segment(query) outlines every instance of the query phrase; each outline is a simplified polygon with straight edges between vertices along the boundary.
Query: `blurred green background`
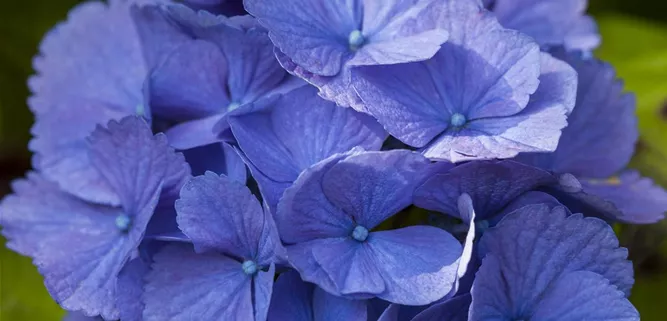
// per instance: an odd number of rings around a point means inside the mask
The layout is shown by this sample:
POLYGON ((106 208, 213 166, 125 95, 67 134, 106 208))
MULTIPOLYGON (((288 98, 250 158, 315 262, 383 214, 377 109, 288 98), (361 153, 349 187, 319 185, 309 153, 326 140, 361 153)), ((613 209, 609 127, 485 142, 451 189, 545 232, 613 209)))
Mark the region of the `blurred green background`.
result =
MULTIPOLYGON (((632 166, 667 187, 667 0, 591 0, 590 11, 598 20, 603 38, 603 46, 595 53, 599 57, 610 62, 617 68, 619 76, 625 79, 627 89, 635 92, 638 99, 637 113, 640 120, 641 137, 632 166)), ((31 72, 31 59, 36 54, 39 42, 44 33, 59 21, 65 19, 69 9, 81 0, 26 0, 22 1, 3 1, 0 5, 0 196, 9 193, 9 181, 22 175, 30 167, 27 146, 32 118, 25 102, 29 94, 25 82, 31 72)), ((642 315, 642 321, 667 321, 667 223, 663 222, 652 226, 632 227, 617 227, 623 245, 628 247, 636 268, 636 282, 631 299, 642 315)), ((50 298, 43 286, 41 278, 29 260, 5 249, 4 240, 0 240, 0 321, 41 321, 60 320, 64 314, 50 298)))

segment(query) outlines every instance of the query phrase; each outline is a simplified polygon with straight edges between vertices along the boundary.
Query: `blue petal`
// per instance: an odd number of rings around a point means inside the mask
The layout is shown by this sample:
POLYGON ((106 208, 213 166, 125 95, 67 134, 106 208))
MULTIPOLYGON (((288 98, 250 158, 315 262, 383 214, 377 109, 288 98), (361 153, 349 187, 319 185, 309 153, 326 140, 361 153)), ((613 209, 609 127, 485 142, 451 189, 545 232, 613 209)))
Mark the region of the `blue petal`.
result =
POLYGON ((130 115, 119 122, 111 121, 108 125, 108 129, 99 126, 89 138, 91 163, 105 180, 110 189, 116 192, 126 213, 133 215, 142 211, 152 199, 155 192, 162 189, 172 196, 182 185, 185 178, 189 177, 190 171, 182 155, 176 153, 170 148, 164 135, 159 134, 154 136, 148 126, 143 119, 130 115))
POLYGON ((220 254, 195 254, 188 245, 170 245, 155 256, 155 262, 146 279, 145 293, 144 297, 146 306, 143 315, 145 321, 172 320, 190 320, 194 319, 211 320, 253 320, 252 278, 244 273, 240 263, 220 254))
MULTIPOLYGON (((302 173, 292 186, 286 189, 284 194, 278 205, 275 217, 281 239, 288 244, 308 241, 320 238, 339 237, 347 237, 354 227, 352 217, 330 202, 323 190, 322 181, 325 174, 334 166, 348 156, 359 152, 357 149, 343 154, 336 154, 314 165, 302 173)), ((309 280, 303 275, 304 279, 309 280)))
POLYGON ((268 321, 275 321, 290 320, 297 321, 314 321, 313 314, 312 298, 314 285, 309 283, 304 282, 296 271, 291 270, 280 274, 274 285, 273 294, 268 314, 268 321))
POLYGON ((362 1, 344 0, 326 1, 290 0, 277 3, 254 0, 249 0, 244 2, 246 9, 262 23, 269 30, 271 39, 281 51, 286 53, 291 59, 311 72, 326 76, 336 75, 340 70, 344 62, 350 55, 350 50, 347 45, 347 40, 351 31, 361 28, 362 13, 362 1))
POLYGON ((566 116, 573 108, 576 89, 576 72, 568 65, 542 52, 541 61, 540 88, 531 96, 527 106, 520 112, 512 116, 483 118, 470 121, 467 127, 451 133, 447 132, 423 149, 423 153, 428 157, 435 158, 443 158, 456 161, 484 158, 508 158, 516 156, 520 152, 539 152, 552 151, 556 149, 562 129, 567 125, 566 116))
POLYGON ((578 73, 578 90, 575 109, 568 118, 568 125, 564 130, 556 151, 548 154, 525 154, 518 157, 520 161, 559 173, 569 173, 582 178, 606 178, 614 174, 627 165, 634 151, 634 146, 638 136, 634 96, 623 92, 623 84, 617 79, 613 68, 609 65, 594 59, 582 59, 580 55, 557 52, 556 56, 570 63, 578 73))
POLYGON ((597 216, 608 220, 624 222, 632 224, 650 224, 662 220, 667 209, 667 192, 659 186, 655 185, 651 179, 642 177, 636 171, 628 170, 606 180, 585 179, 581 180, 583 191, 576 193, 569 193, 559 192, 554 194, 566 204, 580 210, 586 215, 597 216))
POLYGON ((570 0, 556 1, 534 0, 495 0, 493 7, 493 11, 505 27, 518 30, 534 38, 544 47, 565 45, 570 49, 592 50, 600 44, 600 36, 595 28, 588 25, 590 17, 584 16, 587 4, 587 0, 570 0))
POLYGON ((215 250, 248 260, 253 260, 259 264, 266 265, 274 262, 274 257, 282 250, 276 229, 270 214, 264 212, 255 196, 242 184, 208 171, 205 175, 192 178, 181 190, 181 198, 175 203, 178 214, 177 219, 180 228, 193 242, 198 252, 215 250))
MULTIPOLYGON (((301 171, 334 154, 345 152, 357 146, 370 150, 379 150, 386 136, 382 127, 369 116, 348 109, 344 109, 318 97, 315 88, 303 87, 285 94, 278 99, 272 98, 271 103, 253 112, 229 118, 229 123, 241 149, 256 171, 267 179, 276 183, 292 183, 301 171)), ((268 193, 282 195, 282 190, 273 191, 271 186, 263 186, 260 181, 260 187, 268 193)), ((270 206, 274 208, 278 200, 272 197, 267 197, 270 206)))
POLYGON ((585 218, 578 214, 568 216, 563 206, 550 209, 547 204, 526 206, 508 215, 495 227, 487 231, 481 240, 480 255, 485 256, 472 289, 473 300, 470 317, 473 321, 493 316, 509 318, 530 318, 540 306, 541 302, 557 280, 573 271, 587 271, 600 274, 627 296, 633 283, 631 262, 627 260, 627 250, 619 247, 615 234, 609 225, 597 218, 585 218))
POLYGON ((54 111, 37 119, 31 131, 35 137, 30 143, 28 148, 36 154, 33 158, 33 166, 40 171, 45 178, 58 183, 63 190, 89 201, 103 204, 120 205, 120 200, 118 196, 108 185, 97 169, 92 166, 89 156, 89 146, 85 140, 98 124, 105 124, 112 119, 120 119, 129 114, 124 112, 100 107, 98 103, 89 100, 77 102, 65 103, 70 108, 54 111))
POLYGON ((127 321, 142 321, 142 314, 145 307, 142 297, 144 292, 144 278, 150 270, 149 264, 139 257, 129 261, 121 271, 118 278, 117 287, 117 294, 116 303, 120 312, 120 319, 127 321))
POLYGON ((327 199, 337 208, 341 209, 357 223, 368 229, 372 229, 384 221, 412 203, 414 189, 424 181, 425 175, 429 174, 430 162, 417 153, 405 150, 394 150, 383 152, 367 152, 350 156, 334 165, 323 175, 320 184, 327 199))
POLYGON ((620 291, 601 275, 587 271, 576 271, 567 274, 557 280, 542 300, 540 305, 533 314, 533 319, 540 320, 552 319, 562 321, 595 320, 613 320, 636 321, 640 320, 639 313, 621 291, 620 291))
POLYGON ((395 303, 410 305, 425 305, 440 299, 450 292, 457 278, 457 271, 459 267, 459 259, 461 255, 461 246, 457 240, 445 231, 429 226, 414 226, 396 230, 375 232, 369 236, 369 253, 374 256, 374 261, 385 284, 385 290, 376 296, 382 299, 395 303))
POLYGON ((110 120, 133 114, 144 101, 142 86, 146 71, 137 34, 130 18, 129 7, 134 1, 111 1, 108 5, 102 2, 84 3, 71 10, 66 22, 60 24, 47 34, 40 47, 40 55, 34 59, 34 67, 38 74, 28 80, 33 95, 29 101, 32 111, 39 117, 32 133, 35 137, 29 148, 38 155, 34 158, 34 165, 48 178, 59 183, 61 187, 71 193, 91 201, 117 205, 117 197, 98 187, 100 178, 91 167, 85 149, 85 139, 97 124, 105 124, 110 120))
POLYGON ((439 173, 431 177, 415 191, 415 205, 423 208, 440 212, 456 217, 463 218, 459 212, 458 203, 459 196, 464 193, 468 194, 472 199, 478 220, 483 220, 491 218, 496 215, 507 205, 520 195, 541 186, 549 185, 555 183, 555 178, 549 173, 540 169, 509 160, 503 161, 480 161, 463 164, 443 173, 439 173))
POLYGON ((58 25, 46 35, 40 46, 40 55, 35 58, 34 67, 38 74, 30 79, 29 84, 34 95, 30 101, 31 108, 36 114, 41 115, 64 108, 72 108, 72 105, 63 105, 64 102, 73 103, 77 101, 95 103, 98 109, 109 109, 127 113, 134 113, 135 107, 143 102, 142 85, 146 70, 141 54, 141 49, 135 28, 131 20, 129 9, 132 4, 141 1, 111 1, 108 5, 101 2, 83 3, 70 11, 67 21, 58 25))
POLYGON ((442 302, 439 302, 433 305, 413 318, 412 321, 430 321, 434 320, 445 321, 468 321, 468 311, 471 300, 471 296, 468 294, 455 297, 442 302))
POLYGON ((229 72, 228 68, 229 61, 215 44, 202 40, 191 40, 173 49, 151 72, 146 81, 150 95, 151 110, 158 116, 168 120, 181 121, 201 118, 225 112, 232 99, 227 94, 226 86, 229 72))
POLYGON ((367 320, 366 315, 366 302, 358 300, 350 300, 332 295, 318 288, 312 284, 302 281, 298 273, 294 271, 289 271, 281 274, 275 284, 268 320, 273 321, 291 320, 296 321, 329 321, 340 320, 363 321, 367 320))
POLYGON ((3 228, 2 233, 8 240, 7 246, 13 250, 27 256, 35 256, 40 249, 49 248, 55 251, 63 244, 56 244, 48 240, 66 234, 75 233, 79 230, 85 231, 91 228, 95 231, 113 238, 117 233, 114 221, 116 216, 123 212, 116 208, 92 205, 60 190, 58 186, 35 173, 28 173, 27 178, 14 181, 11 185, 15 193, 5 197, 0 204, 0 224, 3 228), (63 229, 63 226, 71 226, 73 229, 63 229))
POLYGON ((390 133, 411 146, 425 147, 424 152, 427 157, 456 161, 485 158, 511 158, 521 151, 555 151, 561 129, 566 126, 565 115, 572 107, 575 89, 572 84, 577 74, 566 64, 540 53, 537 46, 531 39, 513 31, 502 29, 493 18, 474 8, 463 14, 454 9, 450 18, 450 39, 432 59, 425 62, 397 65, 355 68, 352 72, 352 81, 366 108, 390 133))

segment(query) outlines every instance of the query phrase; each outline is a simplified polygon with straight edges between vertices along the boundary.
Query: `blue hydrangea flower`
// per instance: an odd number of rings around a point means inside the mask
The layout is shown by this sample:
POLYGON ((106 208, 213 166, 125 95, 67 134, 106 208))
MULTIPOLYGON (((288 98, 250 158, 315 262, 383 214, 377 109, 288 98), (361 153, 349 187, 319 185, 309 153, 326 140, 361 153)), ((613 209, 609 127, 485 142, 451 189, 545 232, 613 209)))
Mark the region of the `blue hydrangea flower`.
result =
POLYGON ((432 59, 418 63, 355 68, 352 72, 352 84, 365 104, 366 110, 377 119, 389 133, 408 145, 420 148, 426 157, 455 162, 478 159, 511 158, 522 152, 542 152, 555 150, 561 131, 567 125, 566 116, 573 108, 576 94, 576 73, 567 64, 539 51, 537 44, 530 38, 515 31, 502 28, 491 14, 467 1, 458 1, 439 20, 450 33, 450 38, 432 59))
POLYGON ((371 117, 353 110, 341 108, 319 97, 315 88, 308 86, 293 91, 282 96, 273 97, 255 104, 252 112, 239 116, 230 117, 229 123, 239 145, 246 158, 254 178, 258 183, 265 202, 274 209, 286 188, 292 185, 302 171, 322 160, 337 153, 342 153, 358 146, 367 150, 379 150, 387 135, 383 128, 371 117))
POLYGON ((642 178, 636 171, 624 170, 634 152, 634 146, 638 136, 634 97, 630 94, 623 93, 623 85, 616 78, 613 68, 609 65, 594 59, 583 59, 579 54, 568 54, 560 51, 555 54, 570 64, 578 71, 579 87, 576 106, 568 119, 569 126, 564 130, 557 149, 552 153, 520 154, 517 160, 560 174, 561 186, 558 191, 552 191, 564 203, 587 215, 598 215, 607 219, 631 223, 653 223, 661 220, 667 209, 667 193, 647 178, 642 178))
POLYGON ((305 281, 315 283, 329 293, 354 298, 378 297, 391 302, 412 305, 428 304, 445 296, 451 290, 456 277, 461 250, 459 242, 445 231, 429 226, 414 226, 388 231, 372 231, 381 223, 412 203, 412 194, 416 185, 421 182, 423 173, 428 171, 429 162, 418 154, 403 150, 382 152, 353 152, 335 155, 306 170, 284 194, 278 206, 276 220, 282 241, 288 244, 287 248, 289 260, 305 281))
POLYGON ((570 215, 564 207, 550 208, 545 205, 529 205, 508 215, 495 227, 487 231, 481 240, 481 253, 484 257, 482 265, 476 276, 472 290, 472 300, 468 320, 506 319, 511 320, 639 320, 639 315, 627 298, 633 283, 631 262, 627 260, 627 250, 620 247, 611 227, 603 221, 596 218, 584 218, 581 214, 570 215))
POLYGON ((569 49, 577 49, 589 51, 596 48, 601 41, 595 21, 585 14, 588 0, 492 0, 485 3, 488 9, 492 10, 502 25, 508 28, 518 30, 532 37, 543 47, 563 46, 569 49))
POLYGON ((302 281, 299 275, 296 271, 291 270, 287 272, 283 272, 278 278, 275 283, 268 315, 268 321, 280 321, 284 320, 301 321, 322 321, 338 319, 338 320, 363 321, 367 320, 367 312, 366 301, 360 300, 352 300, 335 296, 324 291, 313 284, 302 281))
POLYGON ((277 54, 284 68, 318 87, 322 96, 343 106, 352 106, 364 110, 350 85, 349 68, 358 66, 393 64, 424 60, 432 57, 447 38, 447 31, 437 28, 436 21, 433 17, 433 11, 442 10, 446 1, 425 0, 421 1, 405 0, 394 0, 379 2, 372 0, 292 0, 281 1, 245 0, 245 7, 253 15, 269 30, 269 34, 277 49, 277 54))
POLYGON ((181 189, 181 197, 176 204, 179 227, 192 241, 194 247, 184 244, 168 245, 155 255, 152 270, 148 273, 144 297, 145 303, 144 320, 188 320, 192 319, 213 320, 266 320, 273 284, 275 265, 282 262, 285 255, 273 220, 268 211, 263 211, 261 205, 244 185, 208 171, 205 175, 193 178, 181 189))
POLYGON ((119 310, 115 303, 117 277, 124 265, 135 253, 161 197, 178 188, 183 176, 188 176, 187 166, 182 156, 173 152, 163 135, 153 136, 145 121, 133 115, 118 122, 109 122, 108 129, 99 127, 90 137, 89 158, 93 167, 100 172, 109 189, 120 202, 121 206, 115 207, 92 204, 64 192, 55 185, 37 174, 29 174, 28 178, 14 183, 14 194, 5 198, 1 205, 0 223, 3 227, 3 235, 9 239, 8 246, 18 252, 32 257, 45 279, 46 287, 57 302, 66 309, 75 311, 81 310, 87 315, 100 315, 106 319, 119 319, 119 310))
POLYGON ((204 11, 196 12, 182 5, 168 6, 147 6, 133 12, 134 21, 138 26, 147 62, 152 68, 147 80, 147 89, 153 114, 162 119, 181 123, 165 131, 171 142, 176 148, 184 150, 217 142, 222 139, 213 130, 215 124, 230 111, 242 108, 246 104, 273 93, 290 90, 302 84, 294 79, 280 67, 273 53, 273 46, 264 29, 258 26, 252 17, 244 16, 229 18, 213 15, 204 11))
POLYGON ((70 11, 67 21, 60 24, 48 33, 40 45, 40 55, 34 59, 34 67, 37 73, 28 82, 33 95, 28 102, 36 118, 36 122, 32 130, 34 137, 29 146, 34 153, 33 164, 45 178, 57 182, 66 191, 90 201, 115 205, 120 204, 118 198, 106 188, 102 175, 91 165, 85 140, 98 124, 106 124, 109 120, 121 118, 139 112, 149 115, 142 91, 147 68, 141 56, 141 49, 137 33, 131 19, 129 9, 132 4, 144 1, 109 0, 108 4, 100 1, 83 3, 70 11))

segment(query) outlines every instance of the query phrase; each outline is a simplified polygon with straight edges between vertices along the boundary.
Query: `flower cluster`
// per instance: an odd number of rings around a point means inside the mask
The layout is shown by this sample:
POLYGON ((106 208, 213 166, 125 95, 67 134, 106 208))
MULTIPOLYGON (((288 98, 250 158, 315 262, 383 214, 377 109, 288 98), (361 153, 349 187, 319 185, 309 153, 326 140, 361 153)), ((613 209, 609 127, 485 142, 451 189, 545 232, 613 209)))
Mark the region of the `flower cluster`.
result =
POLYGON ((34 65, 29 104, 36 120, 31 143, 34 171, 13 183, 13 192, 0 203, 2 232, 12 250, 33 258, 52 297, 70 313, 68 320, 287 320, 310 321, 337 320, 640 320, 628 299, 633 283, 632 265, 609 224, 614 223, 645 224, 660 221, 667 210, 667 192, 626 167, 638 136, 632 95, 625 93, 612 68, 590 54, 600 41, 594 21, 584 14, 586 0, 222 0, 189 0, 185 5, 155 0, 110 0, 82 3, 44 38, 34 65))

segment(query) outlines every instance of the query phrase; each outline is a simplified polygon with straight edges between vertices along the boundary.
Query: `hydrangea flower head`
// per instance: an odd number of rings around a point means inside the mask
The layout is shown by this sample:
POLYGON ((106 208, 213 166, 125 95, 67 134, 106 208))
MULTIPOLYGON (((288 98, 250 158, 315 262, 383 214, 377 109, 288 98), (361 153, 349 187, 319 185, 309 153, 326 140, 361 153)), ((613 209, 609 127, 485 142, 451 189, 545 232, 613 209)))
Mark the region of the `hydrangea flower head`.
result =
POLYGON ((0 200, 0 223, 8 248, 32 258, 53 298, 68 312, 66 320, 179 321, 204 320, 278 321, 587 320, 639 320, 639 315, 628 299, 634 281, 632 265, 609 223, 651 223, 660 220, 667 209, 667 192, 626 168, 638 136, 632 95, 625 94, 611 67, 589 56, 599 40, 594 22, 584 14, 586 0, 185 0, 182 4, 161 0, 109 0, 78 5, 44 40, 34 64, 37 74, 30 81, 30 106, 35 115, 33 171, 11 185, 14 193, 0 200))

